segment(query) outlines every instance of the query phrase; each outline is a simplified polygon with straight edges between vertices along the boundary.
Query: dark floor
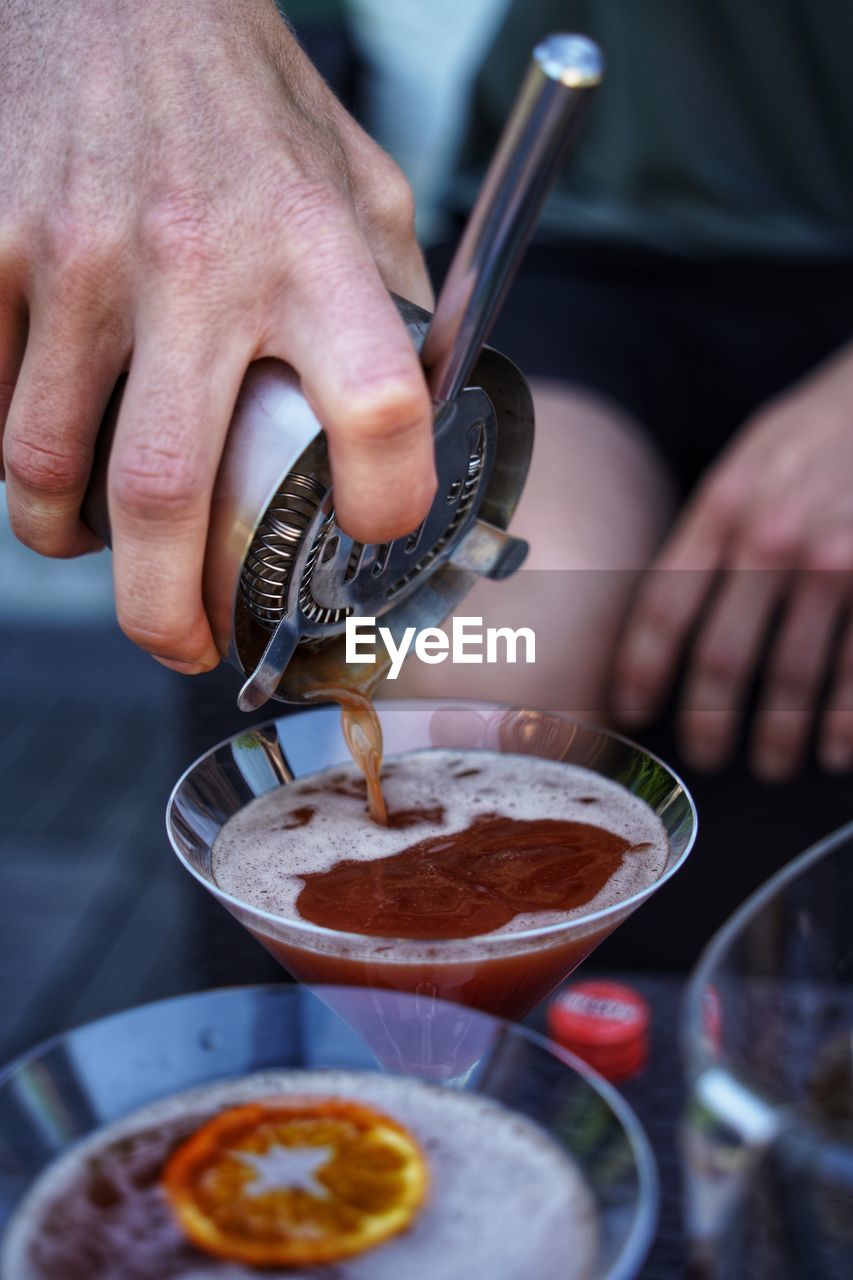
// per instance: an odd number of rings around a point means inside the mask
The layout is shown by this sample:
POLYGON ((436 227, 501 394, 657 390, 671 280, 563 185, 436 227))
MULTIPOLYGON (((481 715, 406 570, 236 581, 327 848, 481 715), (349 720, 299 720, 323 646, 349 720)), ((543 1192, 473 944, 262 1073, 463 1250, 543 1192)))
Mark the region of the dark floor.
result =
POLYGON ((170 851, 164 828, 165 805, 173 782, 194 754, 186 709, 185 682, 134 649, 124 638, 108 629, 71 628, 37 638, 31 631, 3 632, 0 695, 5 731, 0 738, 0 1059, 5 1060, 46 1035, 128 1005, 220 983, 265 980, 278 975, 275 966, 180 868, 170 851))
MULTIPOLYGON (((141 654, 110 627, 55 628, 50 633, 11 628, 0 631, 0 701, 4 727, 0 747, 0 1063, 56 1031, 137 1003, 207 987, 281 979, 277 966, 180 867, 167 844, 163 814, 175 778, 197 754, 246 723, 233 705, 237 678, 226 669, 193 682, 172 674, 141 654)), ((683 1273, 679 1239, 678 1176, 674 1132, 681 1098, 674 1036, 681 976, 702 942, 747 891, 806 845, 850 816, 847 787, 817 781, 773 793, 736 774, 696 787, 704 830, 691 865, 601 948, 595 964, 625 969, 651 1000, 655 1016, 655 1050, 649 1070, 624 1090, 645 1125, 656 1150, 664 1190, 660 1235, 644 1275, 647 1280, 668 1280, 683 1273)))

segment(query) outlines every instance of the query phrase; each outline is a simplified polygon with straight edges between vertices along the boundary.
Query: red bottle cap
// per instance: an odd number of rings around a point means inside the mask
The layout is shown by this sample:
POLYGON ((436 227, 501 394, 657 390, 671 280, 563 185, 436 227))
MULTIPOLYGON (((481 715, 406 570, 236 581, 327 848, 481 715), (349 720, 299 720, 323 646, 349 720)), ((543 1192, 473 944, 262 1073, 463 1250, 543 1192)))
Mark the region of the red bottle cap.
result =
POLYGON ((555 1041, 581 1058, 610 1081, 624 1080, 639 1072, 648 1060, 650 1009, 646 1000, 635 990, 622 984, 608 981, 590 980, 563 987, 552 999, 547 1009, 547 1022, 550 1035, 555 1041))

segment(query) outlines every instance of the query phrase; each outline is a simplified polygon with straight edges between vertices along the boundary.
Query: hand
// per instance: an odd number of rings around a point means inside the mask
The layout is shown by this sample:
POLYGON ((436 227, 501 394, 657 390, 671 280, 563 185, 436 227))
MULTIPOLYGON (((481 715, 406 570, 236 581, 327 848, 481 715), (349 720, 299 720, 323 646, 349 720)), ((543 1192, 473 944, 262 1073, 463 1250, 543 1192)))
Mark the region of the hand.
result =
POLYGON ((830 684, 818 734, 819 757, 827 770, 841 772, 853 767, 853 618, 846 617, 853 592, 853 349, 849 348, 748 421, 701 484, 640 587, 616 660, 614 705, 621 719, 636 725, 653 716, 670 688, 679 659, 689 653, 678 719, 686 756, 699 768, 723 765, 735 743, 745 696, 770 635, 771 641, 762 675, 762 695, 752 734, 752 760, 757 773, 772 781, 793 775, 804 755, 823 685, 830 684))
POLYGON ((209 668, 218 661, 201 598, 201 574, 211 493, 229 421, 245 370, 252 360, 273 355, 293 365, 328 436, 339 520, 350 535, 364 541, 385 541, 414 527, 427 511, 435 485, 430 401, 417 357, 387 290, 430 306, 430 289, 414 236, 411 195, 399 171, 353 122, 317 75, 269 0, 197 0, 190 7, 163 0, 88 0, 84 10, 63 0, 1 0, 0 11, 0 416, 11 525, 22 542, 49 556, 75 556, 99 546, 79 518, 99 423, 116 379, 129 369, 108 477, 118 618, 125 632, 146 650, 189 672, 209 668))

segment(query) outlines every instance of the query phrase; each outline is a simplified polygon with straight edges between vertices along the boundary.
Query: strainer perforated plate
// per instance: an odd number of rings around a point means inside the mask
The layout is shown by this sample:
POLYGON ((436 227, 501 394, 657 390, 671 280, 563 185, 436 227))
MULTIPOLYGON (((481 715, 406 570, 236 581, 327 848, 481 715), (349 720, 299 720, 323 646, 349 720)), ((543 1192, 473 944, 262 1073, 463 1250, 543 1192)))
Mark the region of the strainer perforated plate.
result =
POLYGON ((496 428, 493 408, 484 393, 473 389, 443 411, 435 436, 438 485, 434 502, 424 521, 408 535, 384 544, 363 544, 348 537, 335 521, 331 492, 316 479, 295 470, 287 475, 259 524, 240 576, 240 594, 252 618, 270 633, 287 617, 302 636, 338 632, 352 613, 379 616, 418 587, 418 579, 443 556, 448 556, 471 525, 487 482, 495 450, 496 428))

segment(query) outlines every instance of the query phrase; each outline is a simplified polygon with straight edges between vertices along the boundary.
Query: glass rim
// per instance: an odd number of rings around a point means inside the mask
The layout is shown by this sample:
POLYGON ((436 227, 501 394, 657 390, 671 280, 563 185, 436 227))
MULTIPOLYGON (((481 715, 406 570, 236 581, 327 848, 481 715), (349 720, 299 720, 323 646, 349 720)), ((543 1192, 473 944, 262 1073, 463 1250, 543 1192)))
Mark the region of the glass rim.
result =
POLYGON ((744 928, 779 892, 787 888, 815 865, 849 841, 853 843, 853 820, 820 839, 788 862, 748 896, 717 931, 703 949, 686 983, 682 997, 680 1020, 680 1045, 683 1064, 689 1075, 694 1078, 701 1070, 719 1065, 705 1050, 701 1022, 701 1005, 704 992, 710 984, 710 979, 729 947, 744 928))
MULTIPOLYGON (((741 1075, 726 1056, 716 1061, 708 1051, 701 1021, 702 996, 726 951, 741 932, 779 892, 788 888, 805 874, 849 843, 853 846, 853 820, 823 837, 793 858, 748 896, 711 939, 703 950, 684 989, 679 1018, 679 1043, 681 1060, 689 1087, 713 1071, 730 1072, 737 1080, 741 1075)), ((814 1153, 813 1162, 818 1175, 834 1181, 834 1171, 850 1162, 851 1142, 835 1135, 828 1126, 820 1124, 816 1118, 791 1109, 781 1102, 762 1098, 765 1105, 783 1117, 774 1141, 799 1138, 808 1142, 814 1153)))
POLYGON ((625 1132, 634 1157, 638 1184, 637 1198, 638 1208, 616 1264, 608 1273, 607 1280, 631 1280, 645 1260, 653 1240, 659 1212, 660 1188, 657 1166, 650 1140, 642 1124, 626 1099, 617 1088, 581 1058, 541 1033, 524 1025, 496 1015, 488 1014, 506 1029, 521 1033, 523 1037, 563 1062, 584 1079, 604 1100, 617 1117, 625 1132))
MULTIPOLYGON (((633 1157, 637 1180, 636 1204, 630 1228, 605 1280, 631 1280, 646 1256, 653 1239, 659 1212, 660 1190, 656 1162, 649 1138, 630 1104, 614 1086, 580 1058, 532 1028, 497 1015, 441 999, 438 1003, 458 1008, 479 1020, 490 1022, 517 1039, 525 1040, 573 1070, 601 1098, 616 1117, 624 1132, 633 1157)), ((369 990, 372 996, 415 1002, 418 997, 413 993, 328 984, 278 983, 224 985, 149 1001, 107 1014, 53 1034, 21 1053, 5 1065, 0 1064, 0 1091, 10 1087, 16 1074, 33 1067, 48 1054, 60 1048, 75 1036, 91 1028, 123 1023, 142 1012, 230 995, 235 997, 268 994, 275 999, 298 1000, 306 992, 322 1003, 331 1017, 340 1018, 333 1007, 324 1002, 323 993, 369 990)), ((432 1081, 436 1087, 452 1088, 448 1084, 432 1081)), ((187 1092, 182 1086, 176 1093, 187 1092)))
MULTIPOLYGON (((403 951, 417 951, 417 957, 409 961, 404 954, 395 954, 393 964, 422 962, 424 948, 434 947, 444 949, 482 943, 501 950, 536 939, 552 939, 630 912, 671 878, 684 863, 694 847, 698 832, 698 813, 691 793, 675 770, 654 753, 622 734, 581 720, 567 713, 485 700, 454 698, 382 699, 377 701, 378 709, 450 706, 464 709, 529 710, 557 718, 587 733, 603 735, 652 761, 663 770, 686 801, 690 818, 690 830, 684 848, 676 859, 650 884, 629 897, 580 917, 505 934, 486 934, 465 938, 409 938, 390 935, 351 933, 284 916, 253 905, 224 890, 192 865, 178 846, 172 830, 172 820, 179 791, 201 765, 241 737, 275 727, 293 718, 335 710, 335 704, 326 704, 260 722, 223 739, 196 758, 178 778, 167 800, 165 818, 167 837, 182 866, 222 903, 251 915, 253 920, 286 927, 296 934, 363 949, 367 944, 393 945, 403 951)), ((334 767, 341 761, 334 761, 323 767, 334 767)))

